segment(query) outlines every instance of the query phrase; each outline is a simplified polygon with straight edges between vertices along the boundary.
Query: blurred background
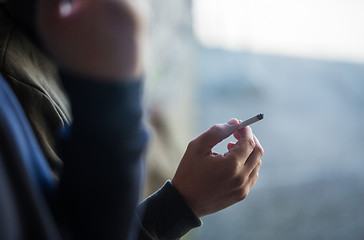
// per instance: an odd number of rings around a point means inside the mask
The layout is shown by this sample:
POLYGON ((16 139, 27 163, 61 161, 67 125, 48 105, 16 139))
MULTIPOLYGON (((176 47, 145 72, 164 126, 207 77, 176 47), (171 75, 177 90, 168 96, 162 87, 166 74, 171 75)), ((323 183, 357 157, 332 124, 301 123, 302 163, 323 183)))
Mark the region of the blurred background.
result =
MULTIPOLYGON (((259 113, 265 113, 265 120, 251 126, 265 149, 259 180, 246 200, 220 212, 203 218, 203 226, 190 232, 184 240, 267 239, 343 239, 364 240, 364 64, 364 0, 309 0, 301 1, 279 0, 151 0, 151 26, 149 34, 148 72, 145 98, 152 135, 148 156, 148 172, 146 194, 154 192, 168 179, 172 178, 188 142, 216 123, 225 122, 234 117, 243 120, 259 113)), ((222 153, 226 152, 226 144, 234 139, 229 139, 216 147, 215 151, 222 153)))

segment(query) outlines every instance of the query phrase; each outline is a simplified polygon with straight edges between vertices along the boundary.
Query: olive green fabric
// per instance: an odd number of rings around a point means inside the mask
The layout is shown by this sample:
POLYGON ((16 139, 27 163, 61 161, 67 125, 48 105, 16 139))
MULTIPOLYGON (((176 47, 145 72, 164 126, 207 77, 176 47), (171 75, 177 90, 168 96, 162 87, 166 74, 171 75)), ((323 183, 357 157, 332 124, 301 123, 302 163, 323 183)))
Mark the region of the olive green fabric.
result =
POLYGON ((58 176, 57 172, 61 166, 62 162, 57 154, 55 139, 55 135, 67 124, 71 121, 69 101, 62 88, 58 75, 57 70, 50 60, 35 46, 9 18, 3 5, 0 3, 0 71, 11 87, 17 96, 32 126, 36 136, 53 171, 56 177, 58 176))

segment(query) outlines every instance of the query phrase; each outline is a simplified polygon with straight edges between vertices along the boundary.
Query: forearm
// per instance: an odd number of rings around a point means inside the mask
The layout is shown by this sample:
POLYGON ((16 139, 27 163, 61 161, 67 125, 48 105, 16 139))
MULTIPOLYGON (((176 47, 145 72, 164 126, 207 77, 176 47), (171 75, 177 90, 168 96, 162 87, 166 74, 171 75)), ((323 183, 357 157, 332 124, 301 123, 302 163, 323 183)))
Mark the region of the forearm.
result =
POLYGON ((138 206, 137 213, 139 223, 141 227, 138 240, 145 240, 156 239, 160 240, 165 239, 178 239, 182 237, 193 228, 201 226, 201 220, 196 216, 180 194, 169 180, 163 187, 144 201, 138 206))
POLYGON ((143 153, 147 137, 142 125, 141 89, 142 85, 141 81, 135 81, 120 83, 101 83, 88 78, 66 74, 62 74, 62 78, 68 91, 72 106, 74 122, 63 145, 64 171, 62 175, 60 186, 63 208, 73 234, 77 237, 115 239, 126 239, 131 230, 134 217, 134 211, 138 201, 141 183, 141 170, 143 153))

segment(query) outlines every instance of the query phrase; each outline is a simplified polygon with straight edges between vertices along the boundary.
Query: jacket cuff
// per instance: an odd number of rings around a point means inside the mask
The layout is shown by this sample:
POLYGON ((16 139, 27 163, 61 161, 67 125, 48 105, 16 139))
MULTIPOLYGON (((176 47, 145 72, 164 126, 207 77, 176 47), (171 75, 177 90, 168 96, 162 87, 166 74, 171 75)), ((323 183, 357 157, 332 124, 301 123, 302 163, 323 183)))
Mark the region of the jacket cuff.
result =
POLYGON ((202 222, 193 212, 177 189, 173 185, 171 181, 167 181, 164 186, 144 201, 139 205, 137 213, 141 223, 143 232, 147 231, 148 234, 158 239, 178 239, 182 237, 193 228, 201 226, 202 222))

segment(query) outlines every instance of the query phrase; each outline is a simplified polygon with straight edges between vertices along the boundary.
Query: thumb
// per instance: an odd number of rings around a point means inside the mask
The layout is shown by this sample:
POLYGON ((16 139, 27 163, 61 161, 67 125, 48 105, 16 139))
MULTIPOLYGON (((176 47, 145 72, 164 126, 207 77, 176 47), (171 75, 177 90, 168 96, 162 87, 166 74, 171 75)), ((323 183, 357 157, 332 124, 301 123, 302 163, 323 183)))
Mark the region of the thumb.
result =
POLYGON ((212 127, 202 134, 195 140, 200 143, 199 145, 202 149, 204 151, 208 151, 210 150, 217 144, 234 133, 239 124, 239 122, 236 118, 232 119, 226 123, 213 125, 212 127))

